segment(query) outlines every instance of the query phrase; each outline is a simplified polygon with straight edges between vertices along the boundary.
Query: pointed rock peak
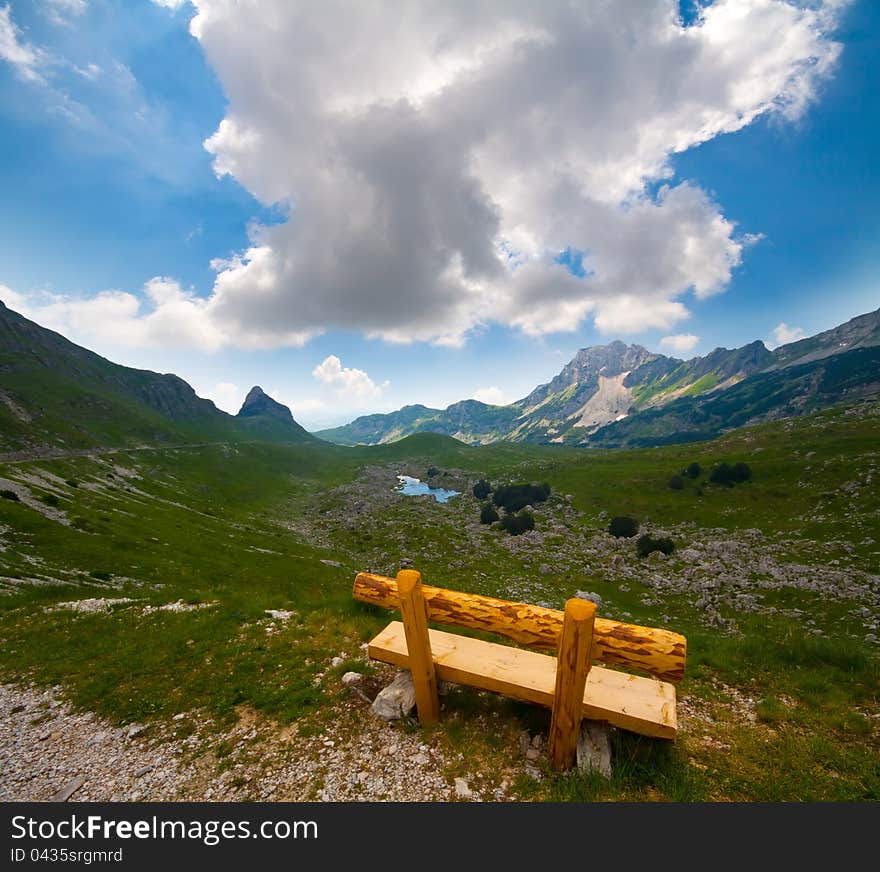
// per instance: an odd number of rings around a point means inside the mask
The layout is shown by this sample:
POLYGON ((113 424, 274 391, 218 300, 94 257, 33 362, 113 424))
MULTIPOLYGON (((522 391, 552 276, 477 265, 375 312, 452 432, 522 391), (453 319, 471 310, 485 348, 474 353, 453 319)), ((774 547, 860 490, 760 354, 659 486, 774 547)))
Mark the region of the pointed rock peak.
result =
POLYGON ((246 397, 243 404, 243 408, 267 396, 260 386, 255 386, 251 388, 246 397))
POLYGON ((248 417, 260 415, 265 415, 289 421, 293 420, 292 414, 289 408, 271 398, 258 386, 254 386, 249 392, 239 412, 237 417, 248 417))

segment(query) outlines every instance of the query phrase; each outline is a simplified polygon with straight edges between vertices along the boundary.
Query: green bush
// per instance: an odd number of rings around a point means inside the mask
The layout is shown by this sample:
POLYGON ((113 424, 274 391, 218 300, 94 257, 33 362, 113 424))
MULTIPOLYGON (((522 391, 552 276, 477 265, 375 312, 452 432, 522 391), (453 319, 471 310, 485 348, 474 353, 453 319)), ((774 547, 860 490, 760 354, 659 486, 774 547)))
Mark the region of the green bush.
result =
POLYGON ((522 483, 497 487, 494 492, 493 501, 495 505, 506 510, 511 513, 515 513, 529 505, 534 505, 545 501, 549 498, 551 491, 549 484, 545 483, 538 485, 522 483))
POLYGON ((20 502, 20 499, 18 495, 15 491, 8 489, 0 490, 0 497, 12 501, 16 502, 20 502))
POLYGON ((73 479, 69 479, 65 481, 67 485, 73 488, 78 488, 79 484, 77 480, 73 479))
POLYGON ((627 516, 616 516, 611 519, 608 529, 609 533, 616 538, 630 538, 636 535, 639 529, 639 522, 632 518, 627 516))
POLYGON ((667 555, 673 554, 675 546, 673 540, 668 537, 659 537, 655 538, 648 534, 644 534, 636 541, 636 549, 639 556, 644 557, 655 551, 659 551, 667 555))
POLYGON ((59 505, 59 501, 58 496, 52 493, 47 493, 41 497, 42 501, 46 504, 53 507, 57 507, 59 505))
POLYGON ((480 522, 483 524, 490 524, 499 520, 499 515, 495 508, 489 503, 487 503, 482 506, 480 517, 480 522))
POLYGON ((710 483, 721 484, 727 486, 732 486, 737 483, 745 482, 751 479, 751 471, 747 463, 739 462, 733 465, 723 462, 714 467, 709 477, 710 483))
POLYGON ((427 470, 426 475, 427 478, 430 478, 439 474, 440 471, 435 467, 432 466, 427 470))
POLYGON ((475 498, 481 500, 486 499, 492 490, 490 483, 484 479, 480 479, 473 487, 472 491, 475 498))
POLYGON ((751 479, 751 469, 745 462, 737 462, 733 468, 735 481, 740 482, 744 482, 751 479))
POLYGON ((533 515, 525 510, 517 514, 507 514, 501 521, 501 527, 513 536, 522 534, 530 530, 534 529, 535 523, 533 515))
POLYGON ((668 488, 675 490, 683 490, 685 483, 683 477, 679 475, 674 475, 669 479, 668 484, 668 488))
POLYGON ((696 479, 701 475, 702 471, 701 465, 697 462, 693 462, 684 469, 682 474, 688 477, 696 479))

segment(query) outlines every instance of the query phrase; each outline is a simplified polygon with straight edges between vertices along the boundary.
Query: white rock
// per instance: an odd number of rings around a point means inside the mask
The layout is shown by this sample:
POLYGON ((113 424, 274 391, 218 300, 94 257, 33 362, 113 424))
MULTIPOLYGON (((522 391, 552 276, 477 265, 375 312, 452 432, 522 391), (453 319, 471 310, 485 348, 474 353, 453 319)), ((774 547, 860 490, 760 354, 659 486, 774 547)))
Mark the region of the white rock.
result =
POLYGON ((77 777, 66 784, 58 791, 49 798, 48 802, 66 802, 70 797, 74 793, 84 784, 85 780, 83 777, 77 777))
POLYGON ((407 670, 400 670, 392 682, 378 694, 371 706, 371 713, 384 720, 388 721, 407 717, 415 707, 415 693, 411 673, 407 670))
POLYGON ((578 769, 583 772, 596 771, 606 778, 611 778, 611 752, 608 726, 603 722, 583 720, 577 747, 577 761, 578 769))
POLYGON ((473 792, 470 788, 466 780, 462 778, 455 778, 454 782, 456 797, 464 799, 472 798, 473 792))
POLYGON ((351 686, 359 684, 362 680, 362 676, 360 673, 349 671, 344 674, 341 679, 344 686, 351 686))

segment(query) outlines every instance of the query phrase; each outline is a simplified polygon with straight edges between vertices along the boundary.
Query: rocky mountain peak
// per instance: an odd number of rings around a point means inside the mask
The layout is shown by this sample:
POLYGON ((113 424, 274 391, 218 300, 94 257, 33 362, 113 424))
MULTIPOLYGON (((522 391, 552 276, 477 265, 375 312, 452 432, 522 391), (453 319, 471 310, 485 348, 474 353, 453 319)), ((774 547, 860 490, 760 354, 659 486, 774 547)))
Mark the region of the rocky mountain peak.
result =
POLYGON ((588 347, 579 350, 569 365, 592 373, 600 371, 609 376, 616 375, 626 371, 630 371, 659 356, 640 345, 627 345, 618 339, 606 345, 588 347))
POLYGON ((260 386, 254 386, 248 393, 237 417, 251 417, 262 415, 293 423, 293 417, 289 408, 268 396, 260 386))

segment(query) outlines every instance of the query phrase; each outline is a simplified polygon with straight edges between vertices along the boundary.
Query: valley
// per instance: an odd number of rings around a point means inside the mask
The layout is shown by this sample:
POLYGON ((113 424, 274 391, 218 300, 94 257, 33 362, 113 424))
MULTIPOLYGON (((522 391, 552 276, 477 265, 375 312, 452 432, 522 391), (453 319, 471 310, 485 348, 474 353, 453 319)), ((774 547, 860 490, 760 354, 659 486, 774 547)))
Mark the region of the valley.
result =
POLYGON ((24 774, 4 783, 5 798, 42 798, 84 777, 73 798, 266 799, 862 799, 878 798, 876 753, 880 724, 877 642, 880 595, 878 404, 867 402, 737 431, 713 442, 626 451, 501 444, 476 448, 430 433, 375 447, 229 442, 1 463, 0 488, 19 497, 0 499, 0 700, 13 733, 0 738, 3 771, 24 774), (393 574, 404 565, 418 568, 429 583, 558 607, 578 589, 600 597, 603 616, 677 630, 688 637, 688 671, 679 693, 681 732, 671 745, 615 730, 613 777, 553 775, 543 753, 550 713, 487 694, 451 687, 438 728, 382 723, 369 714, 369 700, 394 671, 366 660, 362 646, 389 617, 351 599, 351 586, 357 570, 393 574), (482 523, 471 487, 479 480, 549 482, 551 499, 534 507, 535 530, 515 537, 482 523), (647 530, 674 538, 674 555, 638 558, 632 541, 607 535, 608 516, 630 514, 647 530), (396 493, 399 474, 463 493, 445 503, 396 493), (707 470, 720 461, 749 463, 753 480, 730 488, 707 483, 707 470), (694 460, 703 466, 703 476, 674 491, 668 479, 694 460), (92 759, 119 761, 113 779, 89 778, 92 759), (364 676, 353 690, 340 680, 349 670, 364 676), (792 762, 780 780, 779 760, 792 762))

